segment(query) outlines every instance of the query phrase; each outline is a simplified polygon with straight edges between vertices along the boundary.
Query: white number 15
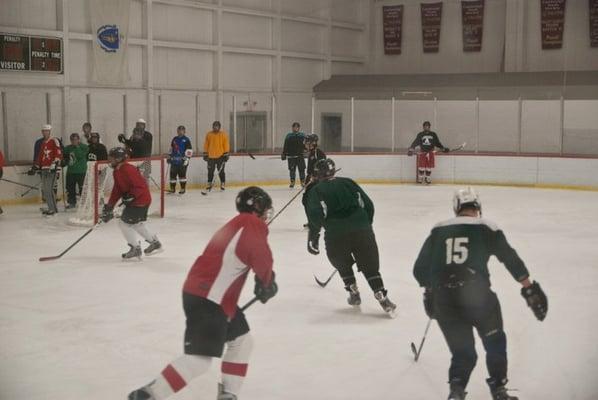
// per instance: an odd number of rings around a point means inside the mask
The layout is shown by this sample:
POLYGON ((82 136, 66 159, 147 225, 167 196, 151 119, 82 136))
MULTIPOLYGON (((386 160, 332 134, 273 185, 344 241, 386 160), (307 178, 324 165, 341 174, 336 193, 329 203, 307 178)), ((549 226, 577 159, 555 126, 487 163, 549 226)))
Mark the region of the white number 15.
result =
POLYGON ((468 256, 468 249, 466 246, 468 243, 468 237, 459 237, 457 238, 450 238, 445 240, 446 246, 446 264, 450 264, 452 263, 459 264, 463 264, 467 260, 468 256))

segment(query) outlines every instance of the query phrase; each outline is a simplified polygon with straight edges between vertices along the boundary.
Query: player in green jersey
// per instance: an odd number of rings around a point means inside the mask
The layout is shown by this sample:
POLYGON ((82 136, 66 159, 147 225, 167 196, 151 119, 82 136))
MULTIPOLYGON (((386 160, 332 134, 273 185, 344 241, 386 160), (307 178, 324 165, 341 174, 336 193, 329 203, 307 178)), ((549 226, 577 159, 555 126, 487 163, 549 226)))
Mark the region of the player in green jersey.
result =
POLYGON ((379 253, 372 225, 374 213, 374 205, 363 189, 350 178, 336 177, 335 162, 330 158, 317 161, 314 168, 315 181, 306 196, 305 208, 308 219, 309 232, 308 237, 308 251, 315 255, 319 254, 319 239, 321 227, 325 230, 324 237, 328 259, 339 272, 349 294, 348 303, 356 307, 362 303, 352 266, 355 262, 359 271, 363 273, 381 306, 391 317, 395 316, 396 305, 389 300, 379 269, 379 253))
POLYGON ((414 276, 424 289, 424 307, 429 317, 437 320, 452 354, 449 376, 450 391, 449 400, 464 400, 466 394, 465 389, 477 359, 472 328, 476 328, 486 352, 486 364, 490 376, 487 380, 493 400, 518 400, 508 394, 505 386, 507 382, 507 356, 506 341, 500 305, 497 296, 491 289, 487 262, 493 254, 522 286, 521 293, 538 319, 542 322, 547 312, 547 299, 539 284, 529 280, 529 273, 524 263, 513 248, 509 245, 502 231, 491 221, 481 218, 481 202, 474 189, 468 188, 459 190, 454 194, 454 210, 456 217, 437 224, 432 230, 425 242, 414 265, 414 276))

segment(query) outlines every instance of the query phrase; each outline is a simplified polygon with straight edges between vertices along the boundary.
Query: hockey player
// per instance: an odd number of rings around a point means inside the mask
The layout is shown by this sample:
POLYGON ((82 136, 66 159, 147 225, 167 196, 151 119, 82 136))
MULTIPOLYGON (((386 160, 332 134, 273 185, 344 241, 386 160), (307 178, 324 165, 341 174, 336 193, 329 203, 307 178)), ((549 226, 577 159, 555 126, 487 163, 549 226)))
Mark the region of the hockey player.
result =
POLYGON ((382 307, 391 317, 395 316, 396 305, 389 300, 379 269, 379 255, 376 241, 372 226, 374 211, 374 205, 363 189, 350 178, 335 177, 336 170, 334 161, 329 158, 317 162, 314 169, 316 182, 307 196, 306 206, 309 228, 307 248, 308 252, 315 255, 319 254, 319 239, 321 227, 325 229, 325 240, 327 256, 333 267, 337 269, 349 294, 348 303, 354 306, 361 305, 361 299, 352 267, 354 262, 367 280, 376 298, 382 307))
POLYGON ((57 211, 55 192, 54 188, 57 177, 57 171, 63 158, 63 154, 59 140, 51 136, 51 125, 46 124, 42 128, 43 141, 40 146, 35 164, 33 170, 41 170, 41 189, 42 195, 47 204, 47 209, 42 209, 42 214, 49 216, 54 215, 57 211))
POLYGON ((229 153, 230 149, 228 136, 226 132, 221 129, 221 125, 219 121, 213 121, 212 130, 205 135, 204 145, 203 160, 207 162, 208 172, 208 181, 206 189, 206 192, 211 191, 213 184, 214 172, 217 168, 220 181, 220 190, 225 190, 225 183, 226 179, 225 170, 225 165, 229 158, 229 153))
POLYGON ((77 194, 81 195, 87 169, 88 151, 88 145, 81 143, 80 137, 78 133, 71 133, 70 138, 71 144, 65 147, 64 154, 64 165, 68 166, 66 176, 67 202, 67 208, 74 208, 76 205, 76 200, 77 194))
MULTIPOLYGON (((326 159, 326 154, 322 150, 318 148, 318 141, 319 139, 317 134, 308 134, 305 139, 305 145, 308 152, 308 159, 306 181, 305 191, 302 197, 302 203, 305 209, 307 201, 307 197, 309 190, 314 186, 311 184, 315 182, 314 176, 314 169, 316 162, 322 159, 326 159)), ((308 228, 310 224, 306 223, 302 226, 305 228, 308 228)), ((307 215, 307 208, 306 213, 307 215)))
POLYGON ((481 202, 474 190, 469 188, 456 191, 453 201, 453 207, 456 217, 437 224, 426 240, 415 263, 413 272, 420 286, 425 288, 424 304, 427 315, 437 320, 452 354, 449 376, 450 391, 449 400, 461 400, 465 398, 465 389, 477 359, 472 328, 476 329, 486 352, 486 363, 489 375, 487 380, 493 400, 518 400, 508 394, 505 386, 507 382, 507 350, 500 305, 497 296, 491 289, 487 263, 490 256, 495 255, 506 267, 512 276, 522 285, 521 294, 541 322, 545 318, 547 311, 547 299, 539 284, 530 282, 528 270, 514 249, 510 247, 503 232, 492 222, 481 218, 481 202))
POLYGON ((430 184, 431 182, 431 172, 435 165, 434 152, 435 148, 439 148, 445 153, 451 151, 442 145, 436 133, 430 130, 431 125, 429 121, 425 121, 423 124, 423 131, 418 134, 408 150, 408 156, 414 155, 415 147, 420 147, 420 151, 417 158, 418 178, 416 182, 430 184))
POLYGON ((88 161, 96 161, 107 160, 107 150, 105 145, 100 142, 100 137, 99 133, 95 132, 91 132, 88 141, 88 161))
POLYGON ((125 148, 117 147, 110 150, 109 155, 109 160, 113 173, 114 184, 110 198, 103 208, 101 219, 105 224, 114 217, 113 209, 120 198, 125 206, 121 216, 119 226, 130 248, 128 252, 122 254, 122 259, 129 259, 134 257, 141 258, 142 252, 136 233, 143 237, 150 245, 142 251, 146 256, 162 251, 162 246, 156 235, 150 232, 145 223, 151 201, 151 197, 146 180, 142 176, 139 170, 134 166, 126 162, 127 154, 125 148))
POLYGON ((177 136, 174 137, 171 142, 171 151, 167 161, 170 165, 170 186, 169 193, 175 193, 176 189, 177 177, 180 183, 180 189, 179 194, 184 194, 186 191, 186 174, 189 160, 193 153, 190 139, 185 134, 185 127, 181 125, 177 129, 177 136))
POLYGON ((306 180, 307 185, 312 180, 314 173, 314 168, 318 160, 326 159, 326 155, 318 146, 319 138, 317 134, 308 134, 305 138, 305 146, 308 152, 308 158, 306 180))
POLYGON ((249 271, 255 272, 254 294, 264 304, 278 292, 272 269, 273 261, 271 251, 267 241, 268 229, 265 222, 272 207, 271 197, 259 187, 248 187, 239 192, 236 198, 236 208, 240 213, 217 231, 193 265, 183 286, 183 306, 186 317, 186 328, 184 338, 184 354, 167 365, 159 376, 150 383, 129 394, 128 400, 162 400, 181 390, 195 378, 207 372, 213 358, 222 358, 221 368, 222 380, 218 385, 218 400, 236 400, 248 368, 248 363, 253 341, 245 315, 237 304, 249 271))
POLYGON ((303 153, 305 149, 304 140, 305 142, 305 134, 300 131, 300 124, 297 122, 293 122, 292 127, 292 131, 288 133, 285 138, 281 160, 287 160, 290 180, 289 188, 294 188, 296 177, 296 168, 299 172, 301 186, 305 186, 305 162, 303 153))

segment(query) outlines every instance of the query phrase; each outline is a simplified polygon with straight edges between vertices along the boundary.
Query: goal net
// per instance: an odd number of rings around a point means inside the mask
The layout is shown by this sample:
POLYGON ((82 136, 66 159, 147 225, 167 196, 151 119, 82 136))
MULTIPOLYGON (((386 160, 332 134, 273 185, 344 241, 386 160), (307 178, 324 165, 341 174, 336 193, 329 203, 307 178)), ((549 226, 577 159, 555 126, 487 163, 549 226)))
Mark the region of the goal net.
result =
MULTIPOLYGON (((77 207, 76 216, 69 219, 69 223, 74 225, 89 226, 95 225, 99 220, 104 204, 107 203, 114 185, 113 172, 108 161, 89 161, 82 191, 77 207)), ((127 162, 135 166, 146 179, 152 199, 151 204, 148 211, 148 215, 164 217, 164 190, 166 182, 164 167, 164 159, 159 157, 151 157, 153 158, 127 160, 127 162)), ((116 217, 119 217, 123 209, 117 204, 114 211, 116 217)))

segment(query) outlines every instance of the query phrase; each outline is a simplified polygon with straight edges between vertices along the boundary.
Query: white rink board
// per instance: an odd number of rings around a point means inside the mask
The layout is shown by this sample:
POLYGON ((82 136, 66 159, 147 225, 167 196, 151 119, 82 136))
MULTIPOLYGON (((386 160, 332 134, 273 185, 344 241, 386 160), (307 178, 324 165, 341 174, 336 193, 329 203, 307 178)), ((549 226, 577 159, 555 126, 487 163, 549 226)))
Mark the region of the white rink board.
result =
MULTIPOLYGON (((445 183, 476 183, 510 185, 540 185, 598 188, 598 175, 591 171, 598 171, 598 159, 543 157, 527 156, 523 157, 471 155, 449 155, 439 154, 436 158, 436 167, 433 172, 433 181, 445 183)), ((338 168, 342 168, 342 175, 358 180, 400 182, 415 182, 415 157, 392 154, 363 155, 359 154, 334 154, 329 157, 334 159, 338 168)), ((287 163, 282 161, 275 155, 264 156, 256 155, 256 160, 246 156, 232 156, 226 166, 227 183, 240 184, 247 182, 283 182, 288 180, 287 163)), ((191 184, 205 184, 207 177, 206 163, 199 157, 193 157, 188 168, 188 179, 191 184)), ((22 175, 30 166, 10 166, 4 168, 4 177, 30 185, 39 184, 39 178, 22 175)), ((12 200, 20 198, 20 194, 27 190, 3 181, 0 185, 0 200, 12 200)), ((31 191, 27 197, 35 196, 38 191, 31 191)))

